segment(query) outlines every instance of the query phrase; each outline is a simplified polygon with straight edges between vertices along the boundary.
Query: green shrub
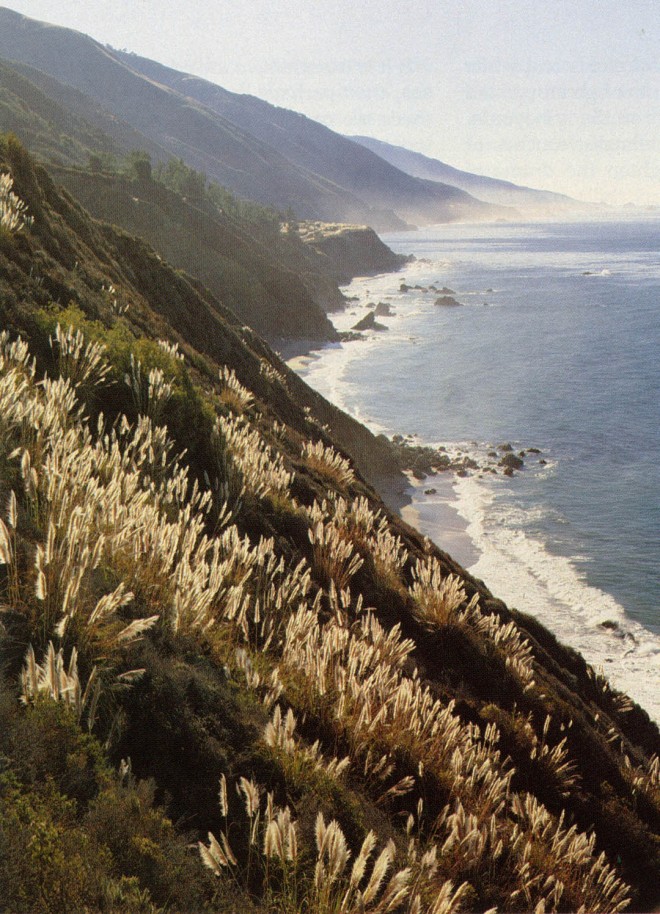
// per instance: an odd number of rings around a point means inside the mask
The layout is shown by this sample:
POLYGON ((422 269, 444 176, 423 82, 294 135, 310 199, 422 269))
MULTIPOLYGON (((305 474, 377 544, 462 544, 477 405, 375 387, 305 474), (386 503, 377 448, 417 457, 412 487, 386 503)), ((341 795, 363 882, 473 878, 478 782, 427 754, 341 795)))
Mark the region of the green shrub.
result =
POLYGON ((75 804, 61 795, 52 784, 47 784, 42 792, 23 793, 12 779, 5 777, 0 783, 0 908, 14 912, 61 914, 99 908, 103 882, 109 873, 110 857, 108 852, 77 824, 75 804))
POLYGON ((52 784, 68 799, 75 801, 78 809, 84 809, 100 788, 109 775, 104 763, 102 749, 96 739, 80 730, 72 710, 64 704, 41 698, 14 718, 9 737, 12 770, 21 783, 36 790, 41 790, 43 785, 52 784))
POLYGON ((129 776, 123 783, 115 780, 102 791, 90 806, 86 824, 91 840, 106 846, 112 856, 114 873, 133 879, 158 904, 174 905, 184 910, 194 910, 200 907, 205 893, 209 891, 209 878, 199 867, 197 857, 190 853, 183 838, 177 835, 171 822, 160 808, 154 805, 155 785, 153 781, 134 782, 129 776))

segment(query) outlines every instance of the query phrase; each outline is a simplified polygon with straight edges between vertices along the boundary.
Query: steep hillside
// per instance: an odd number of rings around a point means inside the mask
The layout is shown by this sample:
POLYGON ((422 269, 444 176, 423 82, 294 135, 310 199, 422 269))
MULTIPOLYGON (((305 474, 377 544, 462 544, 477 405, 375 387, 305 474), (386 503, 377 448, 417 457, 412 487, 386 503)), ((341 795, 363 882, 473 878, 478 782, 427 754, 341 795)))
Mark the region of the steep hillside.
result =
POLYGON ((657 905, 660 865, 659 733, 647 716, 529 616, 508 608, 458 565, 389 513, 361 474, 388 471, 388 452, 365 430, 322 401, 206 291, 170 268, 144 242, 93 220, 10 140, 1 144, 0 337, 0 586, 3 607, 0 632, 0 908, 13 911, 248 911, 443 914, 462 910, 613 911, 657 905))
MULTIPOLYGON (((212 193, 183 197, 153 180, 134 181, 122 176, 52 166, 50 171, 95 217, 117 225, 145 239, 173 265, 200 279, 219 299, 262 336, 273 342, 286 338, 328 341, 337 339, 336 331, 321 312, 342 309, 346 300, 337 288, 357 275, 393 271, 405 264, 407 258, 393 253, 369 227, 319 223, 281 223, 271 212, 255 213, 251 217, 234 214, 213 199, 212 193)), ((239 201, 228 202, 240 208, 239 201)))
POLYGON ((105 162, 121 159, 133 150, 143 150, 155 159, 166 160, 168 155, 166 150, 116 116, 109 113, 86 94, 62 83, 29 65, 5 60, 0 62, 0 92, 3 96, 0 111, 0 126, 4 132, 12 131, 40 158, 62 164, 85 165, 93 155, 105 162))
POLYGON ((17 70, 0 61, 0 126, 3 131, 13 132, 41 158, 55 159, 72 164, 85 163, 92 152, 114 156, 118 151, 117 145, 106 135, 95 129, 81 117, 55 103, 17 70))
POLYGON ((145 138, 116 119, 96 117, 98 111, 81 92, 68 90, 32 68, 0 65, 0 127, 14 132, 37 156, 51 164, 56 175, 93 215, 145 238, 166 260, 200 279, 211 291, 259 334, 273 341, 292 338, 318 342, 336 339, 334 329, 321 312, 343 307, 344 299, 336 286, 358 273, 393 270, 402 262, 365 228, 351 234, 355 250, 349 251, 349 235, 341 265, 312 246, 300 243, 295 231, 282 231, 275 214, 242 204, 218 186, 208 190, 206 177, 173 160, 159 168, 163 175, 176 174, 182 191, 178 195, 147 177, 140 181, 129 166, 136 146, 157 159, 166 155, 163 150, 142 142, 145 138), (108 129, 108 133, 53 100, 42 89, 64 97, 74 111, 84 111, 108 129), (69 169, 63 165, 87 165, 87 169, 69 169), (361 233, 369 237, 369 244, 362 242, 361 233), (354 272, 347 273, 349 258, 354 272))
MULTIPOLYGON (((156 145, 244 197, 282 208, 293 207, 298 217, 374 225, 378 229, 402 228, 405 222, 433 222, 501 217, 507 214, 454 188, 411 177, 318 123, 260 100, 233 95, 214 85, 141 58, 113 51, 79 33, 32 20, 0 7, 0 56, 42 70, 59 82, 79 90, 107 112, 118 117, 156 145)), ((64 94, 51 87, 59 104, 65 104, 64 94)), ((92 105, 88 102, 84 108, 86 118, 92 117, 92 105)), ((103 129, 103 118, 91 121, 103 129)))
MULTIPOLYGON (((119 226, 144 239, 170 263, 200 280, 218 299, 261 336, 272 341, 282 338, 304 338, 317 341, 328 341, 338 339, 334 328, 298 275, 287 269, 287 239, 283 237, 277 220, 269 225, 268 236, 260 240, 248 233, 249 226, 199 201, 188 201, 152 180, 135 181, 124 177, 74 169, 53 168, 52 173, 95 217, 119 226)), ((311 264, 307 264, 310 289, 323 285, 324 276, 319 276, 315 284, 311 264)), ((340 306, 343 300, 335 286, 335 306, 340 306)))
POLYGON ((374 210, 391 209, 411 223, 449 222, 461 219, 492 219, 512 214, 491 207, 437 178, 412 181, 406 171, 390 165, 386 158, 375 155, 316 121, 296 112, 275 106, 255 97, 233 93, 203 79, 177 71, 137 55, 124 53, 119 55, 126 64, 160 83, 196 100, 278 151, 290 161, 321 175, 365 200, 374 210))
POLYGON ((404 256, 395 254, 386 246, 372 229, 364 226, 307 222, 299 226, 299 234, 306 247, 316 253, 320 262, 325 264, 325 268, 338 283, 343 284, 358 276, 381 272, 390 272, 400 268, 409 259, 404 256))
POLYGON ((402 147, 397 146, 369 137, 352 135, 351 140, 360 144, 397 168, 411 175, 425 180, 440 181, 469 193, 486 202, 515 208, 527 215, 539 217, 588 210, 589 205, 560 194, 519 186, 509 182, 470 173, 452 167, 440 161, 402 147))
POLYGON ((144 77, 122 62, 113 52, 80 33, 31 20, 5 8, 0 8, 0 56, 44 71, 57 80, 79 90, 92 98, 109 113, 116 115, 174 156, 181 156, 189 165, 206 173, 241 196, 284 208, 291 206, 302 216, 336 218, 339 211, 350 213, 351 221, 367 221, 368 210, 361 201, 319 176, 304 171, 255 138, 206 108, 144 77))

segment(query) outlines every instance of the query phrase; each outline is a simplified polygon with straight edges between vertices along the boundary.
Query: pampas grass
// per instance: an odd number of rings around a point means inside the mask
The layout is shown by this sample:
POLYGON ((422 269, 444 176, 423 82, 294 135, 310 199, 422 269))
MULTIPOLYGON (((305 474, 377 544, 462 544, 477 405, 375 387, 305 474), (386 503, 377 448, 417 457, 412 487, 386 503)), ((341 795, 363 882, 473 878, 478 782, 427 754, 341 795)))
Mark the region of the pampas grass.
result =
POLYGON ((14 234, 32 226, 33 222, 33 217, 27 215, 27 206, 13 191, 13 177, 8 173, 1 173, 0 178, 0 227, 10 233, 14 234))
MULTIPOLYGON (((314 847, 305 846, 291 808, 278 806, 248 777, 237 783, 247 826, 248 861, 240 861, 226 830, 198 846, 203 863, 218 875, 229 873, 246 889, 257 869, 273 911, 450 913, 468 896, 464 881, 493 884, 508 906, 550 911, 584 905, 587 910, 618 911, 625 907, 629 891, 595 847, 595 838, 579 832, 528 794, 513 790, 514 767, 502 754, 497 726, 464 722, 454 704, 424 682, 414 663, 415 643, 396 625, 386 629, 355 588, 365 561, 397 586, 423 627, 433 630, 451 624, 470 631, 519 683, 521 694, 534 689, 534 651, 515 624, 484 613, 458 576, 443 575, 439 562, 430 555, 413 563, 407 592, 402 588, 411 561, 401 541, 366 500, 331 496, 300 511, 308 523, 309 561, 280 551, 273 537, 250 538, 236 526, 243 499, 290 498, 291 476, 281 455, 245 416, 253 401, 228 371, 221 382, 241 402, 239 414, 217 418, 218 486, 231 486, 235 496, 230 511, 190 478, 158 420, 169 393, 164 375, 145 376, 133 361, 130 380, 139 414, 133 424, 121 416, 110 428, 102 415, 91 429, 77 398, 80 387, 104 382, 103 352, 89 347, 80 334, 57 329, 52 347, 67 377, 39 380, 25 344, 0 333, 0 455, 14 470, 0 527, 0 561, 5 567, 3 600, 27 619, 32 641, 21 680, 23 701, 64 701, 93 726, 97 684, 109 668, 129 681, 138 671, 121 672, 124 648, 157 626, 210 646, 272 710, 262 739, 290 776, 307 771, 355 782, 381 807, 403 809, 408 816, 406 855, 368 831, 361 846, 351 847, 338 821, 318 817, 314 847), (297 724, 304 714, 324 736, 310 747, 298 735, 297 724), (422 823, 422 796, 434 790, 445 805, 422 823), (78 679, 78 651, 86 669, 96 669, 85 686, 78 679)), ((529 719, 528 760, 548 772, 565 795, 575 789, 576 775, 565 738, 553 743, 549 716, 538 736, 529 719)), ((626 766, 631 790, 656 791, 660 766, 656 760, 626 766)), ((343 467, 333 455, 312 446, 307 451, 334 473, 343 467)), ((623 703, 597 683, 601 700, 624 714, 623 703)), ((227 784, 220 785, 221 813, 228 818, 227 784)))

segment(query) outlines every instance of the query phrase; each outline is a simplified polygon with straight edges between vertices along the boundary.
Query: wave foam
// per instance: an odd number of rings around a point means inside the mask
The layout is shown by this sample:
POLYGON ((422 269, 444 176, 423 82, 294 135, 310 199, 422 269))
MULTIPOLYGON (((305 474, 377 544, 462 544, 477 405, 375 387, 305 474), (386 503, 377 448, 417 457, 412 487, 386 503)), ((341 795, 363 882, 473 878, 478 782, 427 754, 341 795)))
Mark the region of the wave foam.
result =
POLYGON ((478 561, 469 568, 470 573, 483 580, 495 594, 509 604, 535 616, 563 642, 576 648, 595 669, 601 667, 614 686, 629 694, 656 720, 660 722, 660 637, 628 617, 624 609, 612 596, 589 584, 571 559, 550 553, 544 544, 525 533, 516 522, 515 512, 498 500, 498 494, 492 486, 474 477, 455 479, 458 512, 468 523, 467 531, 480 553, 478 561))

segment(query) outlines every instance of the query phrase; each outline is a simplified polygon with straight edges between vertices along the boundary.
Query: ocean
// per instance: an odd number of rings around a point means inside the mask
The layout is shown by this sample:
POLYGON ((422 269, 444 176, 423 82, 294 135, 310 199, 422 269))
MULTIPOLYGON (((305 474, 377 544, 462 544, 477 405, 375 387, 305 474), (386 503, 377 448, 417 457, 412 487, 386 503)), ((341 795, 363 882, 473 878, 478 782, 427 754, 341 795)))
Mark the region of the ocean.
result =
POLYGON ((444 225, 382 237, 392 249, 418 258, 396 273, 356 279, 342 291, 352 299, 345 311, 331 316, 338 330, 350 329, 376 303, 388 304, 390 314, 376 319, 388 330, 366 332, 366 339, 328 346, 295 365, 309 384, 378 433, 412 435, 412 440, 473 456, 481 467, 494 466, 498 473, 473 471, 464 477, 432 476, 410 489, 420 530, 451 552, 442 535, 448 502, 459 515, 469 542, 456 557, 508 604, 533 614, 660 721, 660 462, 659 403, 660 217, 645 218, 611 218, 603 221, 519 224, 444 225), (505 444, 526 453, 524 469, 507 478, 489 455, 505 444), (434 304, 446 287, 461 307, 434 304))

